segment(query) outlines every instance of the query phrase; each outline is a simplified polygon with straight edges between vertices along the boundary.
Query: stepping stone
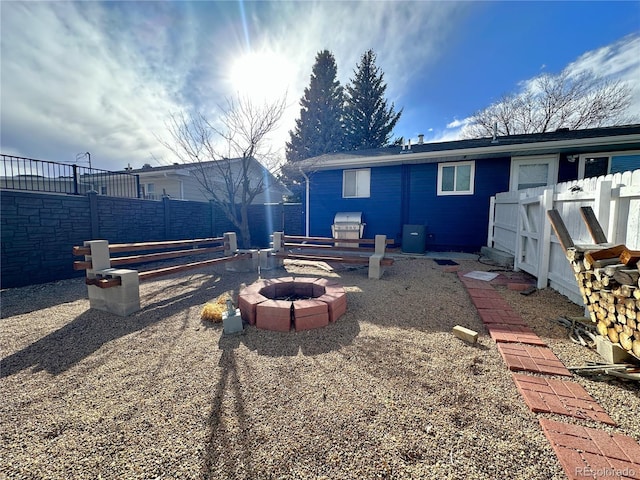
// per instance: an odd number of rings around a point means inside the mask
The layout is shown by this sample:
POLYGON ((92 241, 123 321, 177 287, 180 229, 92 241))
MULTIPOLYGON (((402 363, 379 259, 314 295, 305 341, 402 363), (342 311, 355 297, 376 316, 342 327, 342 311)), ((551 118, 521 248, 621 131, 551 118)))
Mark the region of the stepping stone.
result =
POLYGON ((522 343, 531 345, 546 346, 546 343, 531 329, 527 326, 502 324, 488 324, 487 328, 491 337, 497 342, 510 343, 522 343))
POLYGON ((614 421, 604 410, 587 392, 582 386, 574 382, 536 377, 519 374, 512 374, 515 384, 532 412, 551 413, 564 415, 616 425, 614 421))
POLYGON ((527 326, 529 325, 516 313, 512 310, 490 309, 477 310, 484 324, 488 326, 492 324, 514 325, 527 326))
POLYGON ((556 375, 569 376, 573 375, 569 371, 555 355, 550 348, 532 345, 505 343, 497 343, 497 347, 509 369, 513 371, 526 371, 556 375))
POLYGON ((542 428, 565 472, 570 480, 590 478, 633 479, 640 480, 640 445, 631 437, 618 434, 610 434, 601 430, 558 422, 546 419, 539 419, 542 428))

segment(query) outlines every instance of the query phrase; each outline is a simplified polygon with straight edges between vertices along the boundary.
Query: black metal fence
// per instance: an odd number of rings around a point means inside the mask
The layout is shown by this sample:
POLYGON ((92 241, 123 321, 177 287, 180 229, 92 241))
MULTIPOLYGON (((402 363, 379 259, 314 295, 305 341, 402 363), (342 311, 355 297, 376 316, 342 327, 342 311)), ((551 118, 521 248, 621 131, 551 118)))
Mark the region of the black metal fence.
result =
POLYGON ((0 154, 0 188, 15 190, 83 195, 90 191, 95 191, 101 195, 130 198, 140 198, 140 187, 138 175, 110 171, 75 165, 0 154))

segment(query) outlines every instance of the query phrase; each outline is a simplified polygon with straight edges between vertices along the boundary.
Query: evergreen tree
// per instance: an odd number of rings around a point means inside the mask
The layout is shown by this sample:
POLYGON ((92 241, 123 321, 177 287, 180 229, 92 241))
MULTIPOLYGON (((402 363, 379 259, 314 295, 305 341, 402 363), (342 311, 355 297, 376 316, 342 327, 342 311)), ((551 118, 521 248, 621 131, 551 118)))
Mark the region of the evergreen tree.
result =
POLYGON ((384 97, 387 86, 384 82, 384 74, 375 64, 376 56, 373 50, 369 50, 362 55, 360 62, 354 71, 354 77, 346 87, 345 123, 347 148, 357 150, 382 147, 388 145, 390 140, 392 131, 402 114, 402 109, 395 114, 393 102, 389 108, 384 97))
POLYGON ((296 121, 295 129, 289 132, 291 141, 286 143, 286 157, 288 162, 293 162, 328 153, 340 151, 344 148, 344 136, 343 113, 344 95, 343 88, 337 78, 337 68, 334 56, 327 49, 318 53, 311 74, 309 87, 305 88, 304 94, 300 101, 301 108, 300 117, 296 121))

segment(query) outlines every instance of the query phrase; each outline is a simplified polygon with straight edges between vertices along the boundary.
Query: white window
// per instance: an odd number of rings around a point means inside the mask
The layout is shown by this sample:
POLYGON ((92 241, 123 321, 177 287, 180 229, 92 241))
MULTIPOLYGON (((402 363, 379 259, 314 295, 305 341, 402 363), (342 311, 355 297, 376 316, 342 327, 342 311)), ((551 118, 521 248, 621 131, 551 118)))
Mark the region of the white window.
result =
POLYGON ((550 185, 557 182, 558 170, 558 155, 547 156, 513 157, 511 162, 510 183, 510 189, 511 191, 550 185))
POLYGON ((474 193, 475 161, 469 161, 467 162, 443 163, 438 164, 438 174, 437 195, 470 195, 474 193))
POLYGON ((370 169, 359 169, 355 170, 343 170, 343 198, 366 198, 370 197, 370 169))
POLYGON ((608 153, 588 154, 584 154, 579 156, 578 178, 588 178, 617 173, 640 168, 640 151, 631 151, 627 152, 608 153))

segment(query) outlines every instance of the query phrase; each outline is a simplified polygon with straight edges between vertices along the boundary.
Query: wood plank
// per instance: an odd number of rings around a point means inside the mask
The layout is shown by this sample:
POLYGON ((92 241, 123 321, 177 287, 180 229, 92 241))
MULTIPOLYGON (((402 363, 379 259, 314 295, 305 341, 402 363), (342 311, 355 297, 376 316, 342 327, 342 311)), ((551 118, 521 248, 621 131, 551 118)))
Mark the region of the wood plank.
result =
POLYGON ((251 254, 243 253, 229 257, 225 257, 196 262, 153 270, 138 273, 140 282, 166 275, 199 268, 206 266, 238 260, 245 258, 251 258, 251 254))
POLYGON ((195 255, 224 251, 225 247, 223 246, 217 246, 219 247, 199 248, 167 252, 119 257, 112 257, 110 260, 112 266, 149 262, 195 255))
POLYGON ((620 262, 628 266, 633 266, 637 264, 640 260, 640 250, 629 250, 625 248, 623 252, 620 255, 620 262))
MULTIPOLYGON (((369 264, 369 256, 352 256, 346 255, 342 256, 338 255, 308 254, 299 254, 287 252, 278 252, 274 255, 279 258, 285 258, 303 260, 312 261, 335 262, 355 264, 369 264)), ((391 266, 394 262, 393 258, 384 257, 381 261, 381 265, 386 266, 391 266)))
POLYGON ((91 269, 92 267, 92 262, 90 261, 74 261, 73 264, 73 269, 76 270, 82 270, 91 269))
POLYGON ((560 215, 557 209, 552 209, 547 211, 547 216, 565 254, 569 248, 574 248, 574 243, 567 229, 565 224, 560 215))
MULTIPOLYGON (((146 242, 113 244, 109 244, 109 251, 114 253, 119 252, 128 252, 150 250, 155 250, 204 245, 214 243, 220 243, 224 242, 224 237, 214 237, 210 238, 206 238, 189 240, 146 242)), ((73 256, 90 255, 90 247, 82 246, 73 246, 72 250, 73 256)))
MULTIPOLYGON (((303 236, 283 235, 283 241, 288 241, 301 243, 302 242, 310 242, 331 243, 331 244, 336 242, 341 243, 356 243, 371 244, 375 244, 375 239, 362 238, 360 239, 337 239, 329 237, 307 237, 303 236)), ((385 244, 393 244, 395 241, 392 239, 387 239, 385 244)))
POLYGON ((615 263, 618 263, 618 258, 620 255, 627 248, 623 245, 618 245, 613 247, 592 251, 585 252, 584 259, 592 265, 594 265, 597 261, 602 260, 615 259, 615 263))
POLYGON ((591 236, 596 244, 600 244, 607 243, 607 238, 598 220, 597 219, 593 210, 589 205, 585 207, 580 207, 580 212, 583 219, 591 236))

